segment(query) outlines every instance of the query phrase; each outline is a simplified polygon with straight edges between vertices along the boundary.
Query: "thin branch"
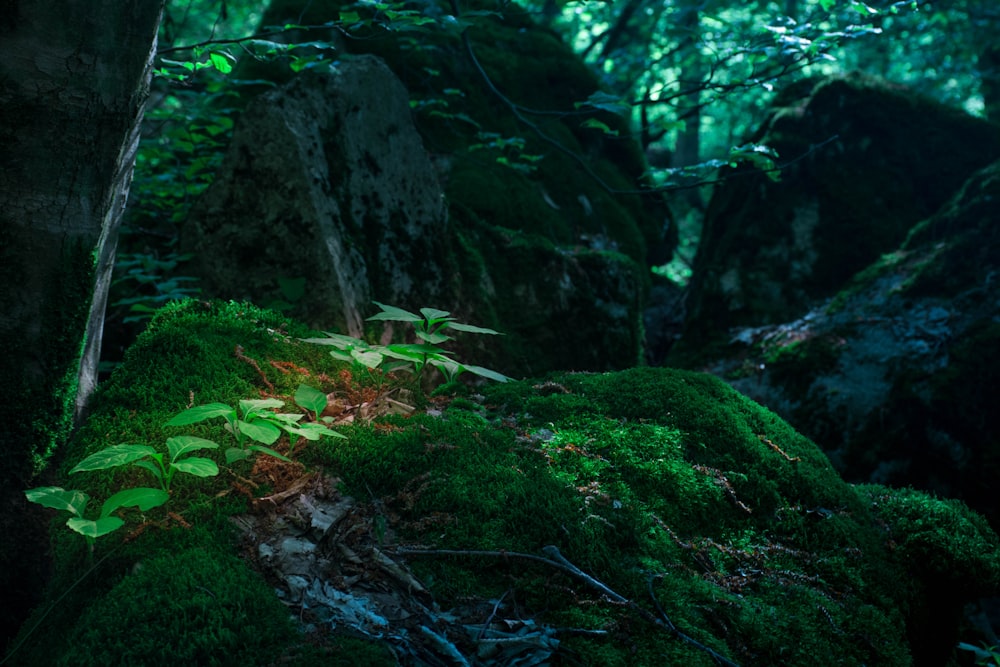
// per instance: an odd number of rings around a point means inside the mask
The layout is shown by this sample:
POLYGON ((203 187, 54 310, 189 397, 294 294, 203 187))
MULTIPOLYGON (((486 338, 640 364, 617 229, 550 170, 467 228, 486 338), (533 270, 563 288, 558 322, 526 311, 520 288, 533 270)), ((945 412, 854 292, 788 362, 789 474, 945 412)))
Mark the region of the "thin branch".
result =
POLYGON ((539 562, 568 574, 600 592, 612 601, 627 606, 635 611, 647 621, 663 629, 679 639, 710 655, 718 663, 727 667, 739 667, 739 665, 677 629, 663 611, 655 597, 654 602, 662 617, 657 617, 634 602, 619 594, 602 582, 579 568, 563 556, 556 545, 548 545, 541 549, 548 558, 527 553, 502 551, 478 550, 425 549, 412 549, 404 547, 396 547, 395 553, 405 555, 434 556, 465 556, 499 558, 514 558, 539 562))

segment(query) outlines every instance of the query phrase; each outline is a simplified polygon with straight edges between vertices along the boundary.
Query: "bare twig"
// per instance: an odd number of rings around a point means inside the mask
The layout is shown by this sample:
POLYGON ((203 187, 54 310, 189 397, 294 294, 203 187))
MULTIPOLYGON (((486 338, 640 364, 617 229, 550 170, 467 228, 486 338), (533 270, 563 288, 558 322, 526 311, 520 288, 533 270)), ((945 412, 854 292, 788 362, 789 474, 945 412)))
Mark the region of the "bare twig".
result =
POLYGON ((662 616, 658 617, 616 592, 605 584, 576 566, 563 556, 557 546, 549 545, 542 548, 542 552, 548 557, 519 552, 484 550, 416 549, 397 547, 395 553, 403 555, 432 556, 447 556, 484 557, 508 559, 512 558, 539 562, 562 571, 594 588, 611 600, 634 610, 647 621, 661 628, 683 641, 708 654, 718 663, 727 667, 740 667, 737 663, 731 661, 714 650, 680 631, 665 614, 654 596, 653 601, 662 616))

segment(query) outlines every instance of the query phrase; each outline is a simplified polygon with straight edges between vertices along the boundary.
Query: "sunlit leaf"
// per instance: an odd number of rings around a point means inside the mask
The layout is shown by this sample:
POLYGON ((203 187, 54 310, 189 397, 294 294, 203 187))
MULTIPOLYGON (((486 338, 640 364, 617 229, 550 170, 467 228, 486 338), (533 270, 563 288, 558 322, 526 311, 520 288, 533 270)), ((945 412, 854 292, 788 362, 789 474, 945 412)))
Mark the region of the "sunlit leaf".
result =
POLYGON ((273 424, 264 420, 257 420, 253 422, 248 422, 241 420, 237 422, 237 427, 242 434, 258 442, 265 444, 271 444, 277 440, 281 434, 281 430, 273 424))
POLYGON ((27 499, 32 502, 54 509, 68 511, 78 516, 82 515, 89 500, 89 496, 82 491, 74 490, 65 490, 59 487, 40 487, 33 489, 29 489, 24 492, 27 499))
POLYGON ((146 511, 166 503, 169 498, 169 494, 161 489, 138 487, 123 490, 108 498, 102 506, 101 517, 106 517, 121 507, 135 507, 142 511, 146 511))
POLYGON ((296 403, 303 408, 312 412, 317 416, 326 408, 327 402, 327 397, 325 393, 315 388, 305 384, 300 384, 295 394, 294 399, 296 403))
POLYGON ((95 521, 81 518, 72 518, 67 521, 67 526, 73 530, 88 538, 97 538, 112 532, 120 528, 124 525, 124 521, 116 517, 103 517, 95 521))
POLYGON ((86 458, 70 470, 70 474, 83 471, 101 470, 120 466, 128 464, 156 453, 154 449, 145 445, 138 445, 122 444, 109 447, 86 458))
POLYGON ((179 426, 192 424, 216 417, 222 416, 228 419, 235 417, 235 411, 231 406, 220 403, 211 403, 190 408, 180 413, 165 423, 168 426, 179 426))
POLYGON ((182 456, 190 452, 203 449, 216 449, 220 446, 213 441, 193 436, 175 436, 167 439, 167 444, 170 460, 175 461, 182 456))
POLYGON ((202 457, 189 457, 180 461, 176 461, 171 464, 172 467, 179 471, 199 477, 206 477, 218 475, 219 471, 217 464, 213 460, 202 457))

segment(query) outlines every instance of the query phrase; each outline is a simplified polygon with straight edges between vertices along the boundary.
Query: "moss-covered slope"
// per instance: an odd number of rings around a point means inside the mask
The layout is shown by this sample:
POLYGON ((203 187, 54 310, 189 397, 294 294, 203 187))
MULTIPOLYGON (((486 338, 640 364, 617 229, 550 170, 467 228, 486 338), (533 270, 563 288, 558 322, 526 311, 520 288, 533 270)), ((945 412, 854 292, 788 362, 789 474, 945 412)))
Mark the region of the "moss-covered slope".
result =
MULTIPOLYGON (((126 529, 99 539, 92 555, 81 537, 53 522, 57 568, 46 602, 26 628, 12 665, 144 664, 395 664, 418 655, 501 664, 532 658, 550 664, 617 665, 714 665, 717 658, 737 664, 944 665, 953 648, 962 603, 996 590, 1000 577, 997 538, 982 519, 960 504, 880 487, 855 488, 842 482, 818 448, 775 416, 710 376, 664 369, 640 369, 610 374, 571 374, 489 387, 463 398, 405 399, 416 407, 395 415, 375 409, 385 392, 356 371, 336 367, 321 348, 297 341, 306 332, 253 307, 188 302, 162 312, 100 393, 93 415, 68 455, 65 470, 89 453, 119 442, 161 443, 179 430, 163 423, 188 405, 272 395, 288 400, 300 381, 319 387, 339 401, 344 439, 297 445, 294 465, 266 457, 225 467, 220 477, 177 479, 168 506, 140 516, 130 509, 126 529), (340 617, 297 603, 286 594, 295 574, 262 567, 269 554, 262 547, 279 524, 298 525, 297 537, 317 536, 309 557, 345 575, 299 583, 320 590, 340 617), (338 531, 290 515, 289 503, 317 504, 335 496, 345 509, 338 531), (349 604, 379 626, 342 620, 349 604)), ((144 470, 115 475, 75 474, 65 481, 102 501, 115 489, 139 483, 144 470)), ((190 433, 222 442, 228 436, 219 425, 191 427, 190 433)), ((405 396, 400 388, 391 397, 398 408, 405 396)))

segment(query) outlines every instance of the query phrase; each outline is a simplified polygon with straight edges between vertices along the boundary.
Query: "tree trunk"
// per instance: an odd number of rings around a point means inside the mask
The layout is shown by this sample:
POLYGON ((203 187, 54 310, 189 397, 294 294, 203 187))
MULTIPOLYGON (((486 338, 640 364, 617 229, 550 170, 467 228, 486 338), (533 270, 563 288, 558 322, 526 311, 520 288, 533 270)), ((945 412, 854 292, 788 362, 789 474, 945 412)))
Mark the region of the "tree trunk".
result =
POLYGON ((66 436, 94 386, 108 285, 112 271, 119 221, 130 181, 162 5, 154 0, 11 0, 0 4, 0 285, 0 375, 5 381, 5 396, 0 405, 0 444, 5 456, 0 478, 0 534, 7 536, 0 551, 0 590, 4 591, 5 604, 0 616, 0 642, 14 630, 37 581, 39 556, 22 542, 26 529, 23 490, 66 436))

